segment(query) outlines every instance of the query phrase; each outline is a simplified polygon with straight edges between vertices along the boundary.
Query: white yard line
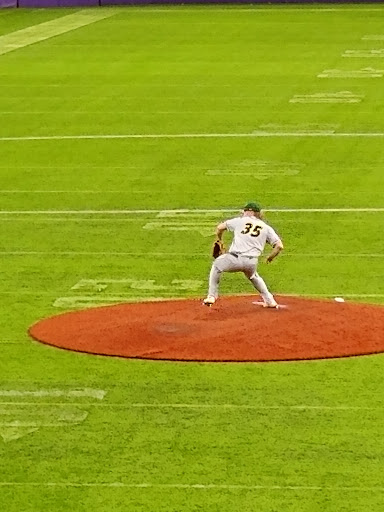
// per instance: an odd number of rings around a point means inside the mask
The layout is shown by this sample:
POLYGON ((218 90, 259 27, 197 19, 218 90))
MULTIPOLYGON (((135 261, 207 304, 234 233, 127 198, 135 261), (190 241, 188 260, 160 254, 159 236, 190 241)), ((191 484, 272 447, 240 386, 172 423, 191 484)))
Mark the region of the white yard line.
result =
POLYGON ((258 405, 246 404, 227 404, 175 403, 115 403, 93 402, 41 402, 33 401, 29 402, 25 401, 1 401, 0 406, 5 405, 15 405, 36 407, 37 406, 89 406, 105 408, 111 408, 167 409, 185 409, 218 410, 253 410, 257 411, 261 410, 304 411, 337 411, 341 412, 346 411, 383 411, 383 407, 356 406, 344 405, 327 406, 325 405, 258 405))
MULTIPOLYGON (((122 166, 98 165, 93 165, 88 163, 86 164, 52 165, 47 166, 45 165, 28 165, 16 166, 12 164, 8 165, 0 165, 0 169, 16 169, 21 170, 28 169, 41 171, 41 170, 64 169, 76 169, 81 170, 85 168, 88 169, 110 169, 137 170, 148 169, 148 167, 143 165, 139 166, 126 165, 122 166)), ((360 168, 365 171, 366 167, 365 167, 360 168)), ((354 167, 354 169, 359 169, 359 168, 354 167)))
MULTIPOLYGON (((127 210, 123 209, 103 210, 0 210, 0 215, 120 215, 133 215, 162 213, 169 215, 175 214, 177 219, 177 215, 190 214, 218 214, 239 212, 240 208, 222 208, 220 209, 176 209, 172 210, 162 209, 135 209, 127 210)), ((282 213, 356 213, 360 212, 367 213, 371 213, 384 212, 384 207, 363 207, 351 208, 286 208, 282 209, 276 208, 267 208, 263 211, 269 212, 282 213)))
MULTIPOLYGON (((123 14, 128 14, 132 12, 141 14, 154 12, 159 13, 175 13, 196 12, 214 12, 231 13, 233 16, 233 13, 257 13, 261 12, 266 13, 282 13, 287 14, 290 12, 299 12, 303 13, 310 12, 318 13, 329 12, 338 12, 342 13, 347 11, 359 13, 360 12, 370 12, 383 11, 383 8, 378 7, 366 8, 351 8, 353 7, 344 8, 344 6, 332 8, 325 8, 321 7, 315 8, 308 8, 305 5, 300 8, 295 8, 287 5, 281 6, 276 5, 269 8, 260 8, 255 6, 254 8, 244 8, 241 6, 229 6, 226 8, 216 8, 216 6, 211 6, 210 8, 204 9, 198 7, 194 8, 189 6, 184 6, 181 8, 156 8, 146 7, 143 9, 136 9, 131 7, 123 14)), ((189 19, 187 23, 192 23, 189 19)), ((234 21, 230 21, 231 25, 234 21)), ((221 23, 218 20, 217 23, 221 23)))
POLYGON ((203 138, 265 138, 308 137, 312 138, 316 137, 329 138, 384 138, 384 132, 342 132, 338 133, 322 132, 278 132, 256 131, 247 133, 190 133, 168 134, 112 134, 66 135, 18 136, 4 136, 0 137, 0 142, 13 141, 36 141, 59 140, 91 140, 114 139, 180 139, 203 138))
MULTIPOLYGON (((45 223, 54 222, 70 222, 70 221, 78 223, 107 223, 116 222, 114 223, 121 222, 125 223, 128 222, 135 222, 135 219, 131 218, 83 218, 73 217, 69 218, 61 217, 55 217, 49 218, 45 218, 35 219, 35 222, 45 223)), ((2 222, 24 222, 28 221, 28 217, 20 218, 14 218, 8 217, 10 218, 4 217, 6 218, 2 218, 2 222)))
POLYGON ((8 482, 4 481, 0 483, 0 487, 39 487, 78 488, 93 488, 138 489, 175 489, 198 490, 228 490, 233 491, 237 490, 241 491, 245 490, 250 491, 271 491, 275 490, 280 491, 331 491, 344 493, 347 492, 384 492, 384 487, 344 486, 321 486, 315 485, 311 486, 289 485, 281 485, 219 484, 202 484, 196 483, 192 484, 176 483, 163 484, 149 483, 136 483, 113 482, 109 483, 99 482, 8 482))
POLYGON ((118 11, 112 9, 108 10, 83 10, 79 12, 35 25, 13 32, 0 36, 0 55, 8 53, 57 36, 77 29, 107 18, 116 15, 118 11))
MULTIPOLYGON (((21 397, 25 396, 30 397, 35 397, 39 398, 44 397, 82 397, 95 398, 101 400, 104 398, 107 392, 101 389, 87 388, 79 388, 75 389, 41 389, 30 391, 32 390, 8 390, 0 389, 0 397, 21 397)), ((9 402, 13 404, 21 405, 23 402, 16 403, 14 402, 9 402)), ((5 403, 1 403, 2 406, 5 403)), ((38 402, 37 405, 41 405, 38 402)))
MULTIPOLYGON (((0 256, 71 256, 115 256, 119 257, 130 256, 138 257, 147 255, 153 257, 172 257, 187 258, 185 257, 196 258, 198 257, 205 258, 210 255, 206 253, 194 252, 196 253, 186 252, 144 252, 92 251, 30 251, 17 250, 13 251, 0 251, 0 256)), ((283 252, 280 257, 286 258, 286 257, 327 258, 384 258, 384 253, 320 253, 300 253, 302 252, 293 253, 283 252)))
MULTIPOLYGON (((56 116, 61 115, 95 115, 118 114, 153 115, 199 115, 211 113, 214 114, 233 114, 234 110, 220 110, 214 109, 192 110, 169 110, 165 111, 161 110, 124 110, 120 109, 112 110, 100 110, 96 111, 88 110, 60 110, 31 111, 0 111, 0 115, 52 115, 56 116)), ((244 107, 243 109, 236 109, 236 114, 243 112, 248 113, 253 109, 244 107)), ((147 95, 145 99, 149 99, 147 95)), ((256 108, 252 110, 260 110, 256 108)), ((126 95, 124 99, 127 99, 126 95)))
MULTIPOLYGON (((0 194, 122 194, 127 193, 123 190, 0 190, 0 194)), ((139 194, 148 193, 148 191, 129 190, 129 194, 139 194)), ((291 194, 294 192, 286 192, 291 194)), ((312 193, 316 194, 319 192, 314 192, 312 193)), ((108 169, 107 167, 104 169, 108 169)))
MULTIPOLYGON (((73 190, 24 190, 10 189, 8 190, 0 190, 0 194, 73 194, 124 194, 127 192, 124 190, 79 190, 81 189, 73 190)), ((283 194, 286 195, 333 195, 338 192, 330 191, 285 191, 273 190, 270 194, 279 195, 283 194)), ((128 194, 148 194, 148 191, 142 190, 130 190, 128 194)), ((107 165, 104 169, 108 170, 110 169, 107 165)))

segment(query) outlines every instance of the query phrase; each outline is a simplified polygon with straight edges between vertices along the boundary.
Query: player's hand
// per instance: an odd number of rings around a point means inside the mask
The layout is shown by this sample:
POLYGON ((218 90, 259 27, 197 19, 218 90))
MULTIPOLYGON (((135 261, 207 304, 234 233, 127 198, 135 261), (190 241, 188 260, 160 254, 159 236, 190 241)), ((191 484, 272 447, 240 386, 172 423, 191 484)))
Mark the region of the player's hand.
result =
POLYGON ((266 258, 266 263, 269 264, 273 261, 274 257, 270 255, 266 258))

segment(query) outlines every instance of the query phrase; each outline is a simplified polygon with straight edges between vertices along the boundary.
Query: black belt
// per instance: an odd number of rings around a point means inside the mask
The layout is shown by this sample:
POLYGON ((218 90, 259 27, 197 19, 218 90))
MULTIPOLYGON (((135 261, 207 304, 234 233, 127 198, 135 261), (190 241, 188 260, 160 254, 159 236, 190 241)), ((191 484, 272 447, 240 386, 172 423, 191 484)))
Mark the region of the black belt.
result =
POLYGON ((256 258, 256 256, 252 256, 242 255, 237 253, 229 252, 229 254, 237 258, 240 256, 250 259, 252 259, 256 258))

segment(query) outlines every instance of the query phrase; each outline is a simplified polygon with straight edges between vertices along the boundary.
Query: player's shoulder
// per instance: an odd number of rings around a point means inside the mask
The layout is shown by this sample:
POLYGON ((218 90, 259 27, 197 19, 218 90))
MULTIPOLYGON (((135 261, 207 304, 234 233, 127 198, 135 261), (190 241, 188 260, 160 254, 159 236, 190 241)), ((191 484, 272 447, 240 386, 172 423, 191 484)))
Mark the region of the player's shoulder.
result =
POLYGON ((236 217, 235 217, 228 219, 223 222, 226 224, 235 224, 242 220, 242 217, 238 216, 236 217))
POLYGON ((253 221, 259 226, 263 229, 265 230, 269 230, 270 228, 269 224, 265 221, 261 219, 257 218, 254 218, 253 221))
POLYGON ((260 221, 265 228, 265 229, 269 230, 273 230, 272 226, 265 221, 261 220, 260 221))
POLYGON ((272 240, 276 240, 280 237, 279 236, 274 228, 269 224, 265 221, 260 220, 260 224, 261 224, 265 233, 267 237, 267 241, 268 239, 272 240))

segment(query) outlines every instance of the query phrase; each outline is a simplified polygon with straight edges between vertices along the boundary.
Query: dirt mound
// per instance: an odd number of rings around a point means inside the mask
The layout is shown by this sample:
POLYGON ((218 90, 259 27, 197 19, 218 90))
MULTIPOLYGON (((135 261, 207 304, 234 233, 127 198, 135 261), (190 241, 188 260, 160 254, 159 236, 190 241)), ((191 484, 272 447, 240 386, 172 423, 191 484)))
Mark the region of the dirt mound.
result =
POLYGON ((384 352, 384 307, 380 306, 289 297, 276 297, 282 306, 277 310, 260 307, 253 296, 222 297, 212 308, 204 307, 199 300, 179 300, 122 304, 66 313, 39 321, 29 329, 29 333, 34 339, 50 345, 71 350, 96 354, 132 358, 189 361, 275 361, 331 358, 384 352))

